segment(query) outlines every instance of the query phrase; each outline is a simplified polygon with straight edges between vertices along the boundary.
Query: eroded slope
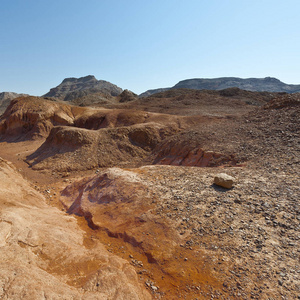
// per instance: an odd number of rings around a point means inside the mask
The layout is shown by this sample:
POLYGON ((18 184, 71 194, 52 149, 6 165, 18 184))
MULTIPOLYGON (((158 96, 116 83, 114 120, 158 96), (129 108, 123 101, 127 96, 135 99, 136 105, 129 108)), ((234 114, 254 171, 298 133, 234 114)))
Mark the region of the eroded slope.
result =
POLYGON ((158 144, 162 142, 165 138, 185 129, 206 122, 213 122, 213 118, 197 116, 191 117, 174 116, 135 110, 123 109, 110 109, 78 107, 34 97, 15 99, 0 119, 0 132, 3 141, 11 142, 32 139, 46 138, 44 144, 34 153, 28 157, 27 161, 34 169, 53 169, 61 171, 80 170, 85 170, 99 167, 120 165, 127 166, 135 166, 143 164, 158 144))
POLYGON ((1 266, 0 295, 1 299, 37 299, 42 298, 60 299, 63 294, 63 299, 107 299, 111 298, 128 299, 147 299, 151 298, 139 283, 134 269, 127 262, 108 253, 100 243, 96 242, 93 247, 87 248, 85 244, 85 232, 80 229, 75 219, 54 208, 47 205, 44 198, 31 187, 18 173, 12 165, 1 159, 0 164, 1 187, 0 194, 0 262, 1 266))

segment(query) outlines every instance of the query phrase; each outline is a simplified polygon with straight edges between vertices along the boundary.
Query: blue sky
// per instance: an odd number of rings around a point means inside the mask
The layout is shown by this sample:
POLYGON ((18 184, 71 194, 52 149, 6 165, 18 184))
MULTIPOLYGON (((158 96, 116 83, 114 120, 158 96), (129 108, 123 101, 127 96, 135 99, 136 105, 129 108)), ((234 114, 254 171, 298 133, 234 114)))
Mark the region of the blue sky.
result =
POLYGON ((127 0, 1 0, 0 19, 0 92, 5 91, 21 92, 36 95, 42 95, 61 82, 65 77, 80 77, 88 75, 95 75, 97 79, 107 80, 125 89, 129 89, 138 94, 148 89, 173 86, 180 80, 191 78, 208 78, 232 76, 245 78, 273 76, 287 83, 300 84, 300 0, 184 0, 153 0, 149 1, 127 0))

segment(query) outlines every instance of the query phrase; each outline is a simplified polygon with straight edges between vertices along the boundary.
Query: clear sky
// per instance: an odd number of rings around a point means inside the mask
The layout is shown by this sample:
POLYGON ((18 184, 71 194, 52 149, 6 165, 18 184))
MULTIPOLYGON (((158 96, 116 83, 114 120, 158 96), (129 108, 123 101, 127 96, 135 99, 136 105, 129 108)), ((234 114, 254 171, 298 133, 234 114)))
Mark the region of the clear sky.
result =
POLYGON ((125 89, 129 89, 138 94, 148 89, 173 86, 180 80, 192 78, 208 78, 232 76, 245 78, 254 77, 262 78, 268 76, 275 77, 286 83, 300 84, 300 0, 132 0, 0 0, 0 92, 7 91, 43 95, 67 77, 80 77, 93 74, 98 79, 107 80, 125 89))

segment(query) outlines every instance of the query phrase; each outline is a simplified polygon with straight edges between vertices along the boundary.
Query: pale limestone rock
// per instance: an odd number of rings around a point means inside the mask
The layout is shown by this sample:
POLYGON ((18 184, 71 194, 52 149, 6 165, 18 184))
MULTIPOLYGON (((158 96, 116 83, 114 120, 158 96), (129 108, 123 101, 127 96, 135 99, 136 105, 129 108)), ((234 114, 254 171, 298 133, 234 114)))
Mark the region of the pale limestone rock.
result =
POLYGON ((232 188, 234 181, 235 183, 235 178, 225 173, 219 173, 221 174, 217 174, 214 179, 214 184, 228 189, 232 188))

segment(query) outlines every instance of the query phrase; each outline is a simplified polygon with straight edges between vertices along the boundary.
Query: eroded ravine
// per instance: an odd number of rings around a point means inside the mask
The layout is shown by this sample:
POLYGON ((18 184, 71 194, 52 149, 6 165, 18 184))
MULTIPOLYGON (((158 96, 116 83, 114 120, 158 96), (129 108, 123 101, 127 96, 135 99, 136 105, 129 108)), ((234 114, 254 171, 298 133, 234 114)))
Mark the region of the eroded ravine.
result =
POLYGON ((47 204, 44 197, 31 186, 18 172, 11 162, 0 159, 1 188, 0 193, 0 214, 1 244, 0 249, 1 279, 0 283, 1 287, 0 294, 1 299, 34 299, 45 298, 58 299, 62 297, 66 299, 107 299, 121 296, 125 299, 151 299, 150 295, 140 282, 133 267, 124 260, 110 253, 99 243, 93 248, 84 247, 84 232, 78 225, 75 218, 47 204), (78 286, 69 283, 78 282, 81 278, 85 278, 85 283, 78 286))
MULTIPOLYGON (((152 194, 147 196, 147 204, 144 200, 144 188, 139 185, 133 194, 137 195, 140 189, 142 193, 141 198, 137 199, 131 213, 124 214, 124 206, 118 204, 111 207, 106 207, 104 211, 98 213, 99 217, 113 214, 121 220, 119 226, 115 226, 115 220, 102 225, 94 221, 89 221, 91 214, 77 217, 77 224, 85 231, 84 248, 96 250, 99 242, 104 245, 108 251, 125 259, 135 268, 142 284, 156 297, 164 296, 168 299, 175 299, 180 295, 188 299, 196 296, 200 297, 213 290, 220 290, 221 282, 216 275, 212 273, 211 259, 201 251, 192 251, 183 247, 176 231, 169 233, 168 242, 165 238, 166 231, 171 231, 164 218, 144 219, 140 216, 145 212, 155 210, 159 197, 152 194), (137 225, 146 225, 141 228, 137 225), (142 206, 138 206, 141 200, 142 206)), ((26 179, 30 181, 35 189, 44 194, 48 204, 66 211, 66 207, 61 205, 61 191, 73 183, 76 187, 80 182, 81 175, 88 175, 91 171, 76 175, 71 173, 65 174, 46 171, 42 172, 32 170, 24 161, 25 157, 29 155, 41 142, 23 142, 15 144, 19 147, 14 148, 11 144, 1 143, 0 148, 0 156, 13 162, 26 179)), ((51 274, 69 276, 68 284, 77 287, 83 287, 89 280, 89 276, 95 272, 99 264, 97 260, 86 263, 70 264, 63 267, 60 260, 56 258, 56 263, 48 264, 47 271, 51 274)), ((132 174, 135 178, 126 184, 122 183, 119 193, 125 193, 130 198, 132 194, 132 183, 140 171, 136 169, 137 173, 116 168, 117 173, 128 175, 132 174)), ((50 259, 38 249, 35 253, 46 260, 50 259)), ((76 192, 81 189, 75 188, 70 197, 76 200, 76 192)), ((126 204, 130 206, 131 200, 126 204)), ((115 183, 112 179, 113 184, 115 190, 115 183)), ((114 203, 114 199, 109 199, 114 203)))

